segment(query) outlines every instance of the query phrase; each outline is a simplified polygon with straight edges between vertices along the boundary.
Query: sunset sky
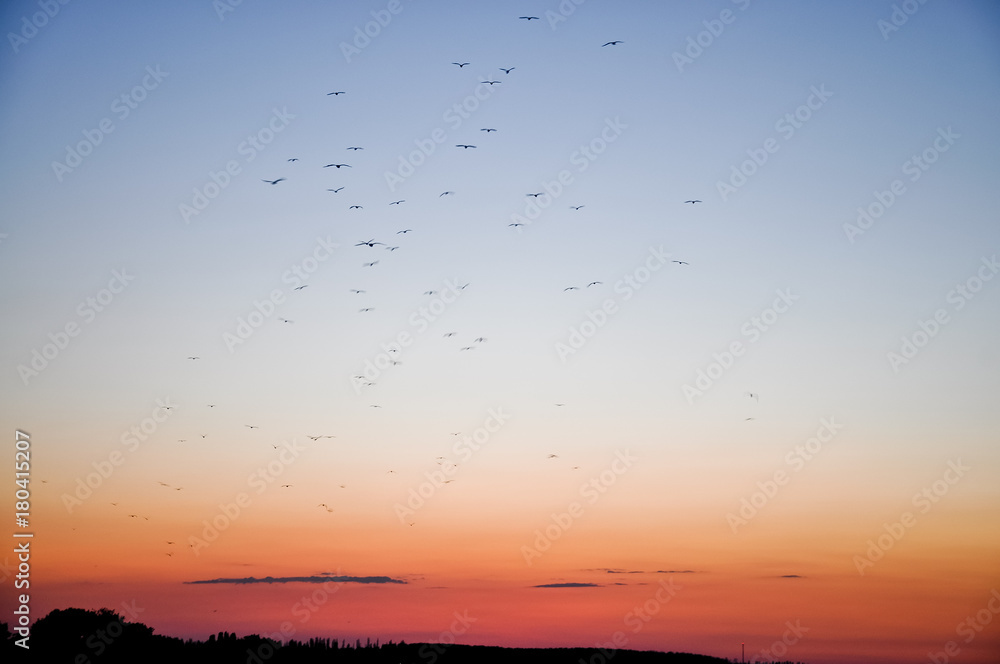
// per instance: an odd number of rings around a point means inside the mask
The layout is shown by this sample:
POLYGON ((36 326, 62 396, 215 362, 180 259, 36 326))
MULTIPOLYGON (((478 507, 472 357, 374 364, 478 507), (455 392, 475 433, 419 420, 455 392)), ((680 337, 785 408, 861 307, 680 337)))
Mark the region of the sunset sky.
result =
MULTIPOLYGON (((830 664, 923 662, 952 646, 962 664, 994 663, 1000 650, 1000 234, 997 154, 1000 147, 1000 8, 991 2, 775 2, 443 1, 110 3, 13 1, 0 8, 0 305, 0 423, 13 462, 15 429, 31 435, 32 616, 67 607, 129 608, 159 634, 201 639, 216 632, 530 646, 603 646, 741 656, 830 664)), ((2 621, 12 622, 15 555, 3 557, 2 621)), ((0 502, 13 525, 14 493, 7 489, 0 502)))

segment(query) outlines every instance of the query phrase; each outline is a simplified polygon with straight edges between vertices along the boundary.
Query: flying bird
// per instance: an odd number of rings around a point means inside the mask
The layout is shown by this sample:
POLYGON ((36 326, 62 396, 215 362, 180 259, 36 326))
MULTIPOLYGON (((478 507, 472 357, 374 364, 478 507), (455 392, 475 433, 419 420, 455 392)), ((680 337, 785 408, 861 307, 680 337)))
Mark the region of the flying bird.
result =
POLYGON ((438 196, 441 197, 448 195, 452 195, 455 193, 452 191, 445 191, 438 196))
POLYGON ((526 225, 522 223, 511 223, 507 225, 510 227, 520 227, 526 225))
POLYGON ((345 149, 355 151, 362 150, 365 148, 361 147, 351 146, 352 147, 348 147, 345 149))
POLYGON ((485 83, 491 85, 503 83, 500 81, 489 80, 485 80, 480 82, 485 83))
POLYGON ((279 321, 286 323, 294 323, 294 321, 284 318, 279 317, 279 321))
POLYGON ((345 94, 345 92, 343 91, 337 91, 333 92, 327 93, 327 96, 334 95, 338 95, 345 94))
POLYGON ((448 332, 443 335, 444 338, 452 337, 456 335, 456 332, 448 332))
POLYGON ((452 62, 452 64, 459 66, 461 68, 465 66, 471 64, 468 62, 460 63, 456 62, 452 62))
POLYGON ((510 67, 512 68, 499 68, 502 72, 503 70, 505 74, 509 74, 510 72, 511 71, 515 69, 515 67, 510 67))
POLYGON ((489 133, 490 132, 495 132, 498 130, 494 128, 483 128, 479 130, 482 131, 489 133))
POLYGON ((286 178, 282 177, 274 180, 270 180, 262 179, 262 181, 268 183, 272 185, 276 185, 278 183, 286 180, 286 178))
POLYGON ((352 205, 348 208, 351 209, 363 209, 363 206, 359 205, 352 205))
POLYGON ((300 160, 297 158, 290 158, 286 160, 289 162, 296 162, 300 160))
POLYGON ((587 284, 587 286, 588 288, 595 285, 601 285, 604 283, 600 281, 593 281, 587 284))
POLYGON ((463 144, 456 144, 456 147, 458 147, 466 149, 472 148, 476 148, 478 146, 473 145, 463 144))
POLYGON ((528 20, 528 21, 533 20, 540 20, 539 17, 535 16, 520 16, 519 19, 528 20))
POLYGON ((610 45, 617 45, 623 43, 623 41, 619 40, 615 40, 613 41, 609 41, 602 45, 602 47, 610 45))
POLYGON ((365 290, 353 289, 352 289, 349 291, 356 294, 362 294, 367 292, 365 290))
POLYGON ((570 206, 570 208, 574 210, 578 210, 585 206, 584 205, 580 205, 578 206, 570 206))
POLYGON ((535 198, 539 197, 545 193, 543 192, 539 192, 537 193, 529 193, 525 195, 528 197, 535 197, 535 198))
POLYGON ((187 359, 192 360, 197 360, 201 358, 198 356, 188 356, 187 359))
POLYGON ((689 200, 683 202, 686 204, 691 204, 702 203, 703 201, 695 199, 696 200, 689 200))
POLYGON ((329 188, 326 190, 334 193, 337 193, 345 188, 342 185, 341 187, 335 189, 331 189, 329 188))
POLYGON ((402 200, 399 200, 391 202, 390 203, 389 205, 398 205, 405 201, 405 199, 400 199, 402 200))
POLYGON ((682 265, 689 265, 689 263, 684 261, 680 261, 674 260, 673 263, 676 263, 682 265))
POLYGON ((245 425, 247 428, 252 429, 258 429, 259 427, 260 426, 249 425, 245 425))
POLYGON ((293 290, 296 291, 301 290, 309 286, 308 285, 308 284, 294 288, 293 290))
POLYGON ((759 395, 758 393, 746 392, 745 395, 746 396, 755 400, 759 402, 759 395))
POLYGON ((407 229, 398 231, 397 232, 396 234, 405 234, 409 232, 412 232, 412 229, 407 229))
POLYGON ((575 290, 579 290, 579 287, 573 286, 569 287, 564 288, 564 292, 566 291, 575 290))
POLYGON ((363 267, 372 267, 376 265, 380 261, 376 260, 375 261, 363 264, 363 267))
POLYGON ((398 247, 400 246, 386 246, 385 249, 390 251, 394 251, 400 248, 398 247))
POLYGON ((340 164, 332 163, 324 166, 323 168, 332 167, 339 169, 343 167, 351 167, 350 165, 346 164, 340 164))

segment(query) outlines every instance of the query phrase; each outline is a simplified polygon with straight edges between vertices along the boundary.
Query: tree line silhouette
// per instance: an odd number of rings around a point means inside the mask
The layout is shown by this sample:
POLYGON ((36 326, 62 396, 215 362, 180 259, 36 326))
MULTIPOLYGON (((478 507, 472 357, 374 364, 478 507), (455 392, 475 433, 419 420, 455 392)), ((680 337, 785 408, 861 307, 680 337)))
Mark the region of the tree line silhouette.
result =
MULTIPOLYGON (((513 661, 519 664, 715 664, 731 664, 740 661, 687 653, 622 650, 606 650, 599 648, 525 648, 372 641, 350 643, 342 640, 318 638, 281 642, 256 635, 240 637, 233 633, 221 632, 201 641, 154 634, 154 629, 139 622, 129 622, 111 609, 90 610, 70 608, 54 610, 33 624, 27 650, 16 645, 17 636, 11 632, 8 623, 0 623, 0 662, 36 662, 43 664, 292 664, 332 663, 341 664, 508 664, 513 661)), ((795 664, 790 661, 773 664, 795 664)))

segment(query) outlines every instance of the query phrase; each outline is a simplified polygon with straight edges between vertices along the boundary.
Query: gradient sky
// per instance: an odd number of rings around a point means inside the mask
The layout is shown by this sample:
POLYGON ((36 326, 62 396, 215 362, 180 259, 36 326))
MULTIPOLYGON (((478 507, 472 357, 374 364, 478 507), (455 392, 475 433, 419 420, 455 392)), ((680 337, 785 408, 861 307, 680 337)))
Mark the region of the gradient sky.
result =
MULTIPOLYGON (((990 599, 1000 595, 1000 347, 999 210, 1000 12, 993 3, 589 2, 203 2, 68 3, 47 19, 36 1, 3 3, 0 57, 0 261, 2 430, 32 437, 33 612, 135 604, 158 633, 199 639, 220 630, 274 634, 287 621, 296 635, 516 645, 593 646, 623 632, 628 647, 739 657, 739 649, 807 662, 915 662, 955 641, 963 663, 995 662, 1000 636, 990 599), (240 343, 239 327, 272 294, 276 303, 240 343), (209 543, 204 529, 215 519, 226 525, 209 543), (270 577, 271 583, 193 582, 270 577), (193 215, 197 191, 212 198, 193 215), (239 517, 219 516, 239 499, 239 517)), ((15 592, 6 570, 0 608, 9 617, 15 592)))

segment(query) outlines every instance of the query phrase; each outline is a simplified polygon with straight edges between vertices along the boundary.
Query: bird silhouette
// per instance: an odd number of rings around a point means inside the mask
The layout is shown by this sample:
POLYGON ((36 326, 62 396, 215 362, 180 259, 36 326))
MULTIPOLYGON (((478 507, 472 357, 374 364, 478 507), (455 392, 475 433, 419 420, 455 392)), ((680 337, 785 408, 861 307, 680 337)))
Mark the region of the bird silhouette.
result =
POLYGON ((345 149, 355 151, 362 150, 365 148, 361 147, 351 146, 352 147, 348 147, 345 149))
POLYGON ((487 133, 491 132, 495 132, 498 130, 494 128, 483 128, 479 130, 487 133))
POLYGON ((343 167, 348 167, 350 168, 351 166, 347 164, 342 164, 332 163, 324 166, 323 168, 334 167, 338 169, 342 168, 343 167))
POLYGON ((466 144, 456 144, 456 147, 458 147, 466 149, 472 148, 476 148, 478 146, 466 144))
POLYGON ((342 185, 341 187, 335 189, 331 189, 329 188, 326 190, 334 193, 337 193, 345 188, 342 185))
POLYGON ((278 183, 286 180, 286 178, 282 177, 274 180, 270 180, 262 179, 262 181, 268 183, 272 185, 276 185, 278 183))
POLYGON ((683 202, 686 204, 691 204, 702 203, 703 201, 695 199, 693 200, 689 200, 683 202))
POLYGON ((445 191, 438 196, 441 197, 448 195, 454 195, 454 192, 452 191, 445 191))
POLYGON ((516 67, 506 68, 502 68, 501 66, 500 70, 509 75, 510 71, 514 70, 515 68, 516 67))
POLYGON ((540 20, 539 17, 535 16, 520 16, 519 19, 531 21, 529 20, 540 20))
POLYGON ((398 205, 405 201, 405 199, 400 199, 402 200, 399 200, 391 202, 390 203, 389 205, 398 205))
POLYGON ((602 45, 602 47, 610 45, 614 46, 623 43, 623 41, 619 40, 615 40, 613 41, 609 41, 602 45))
POLYGON ((452 62, 452 64, 459 66, 460 68, 464 68, 463 67, 470 64, 469 62, 460 63, 456 62, 452 62))
POLYGON ((680 261, 674 260, 673 263, 676 263, 682 265, 689 265, 689 263, 684 261, 680 261))
POLYGON ((333 92, 327 93, 327 96, 334 95, 336 96, 337 95, 345 94, 345 92, 343 91, 337 91, 333 92))
POLYGON ((293 291, 298 291, 308 287, 308 284, 294 288, 293 291))
POLYGON ((584 207, 584 205, 580 205, 578 206, 570 206, 570 208, 574 210, 578 210, 584 207))

